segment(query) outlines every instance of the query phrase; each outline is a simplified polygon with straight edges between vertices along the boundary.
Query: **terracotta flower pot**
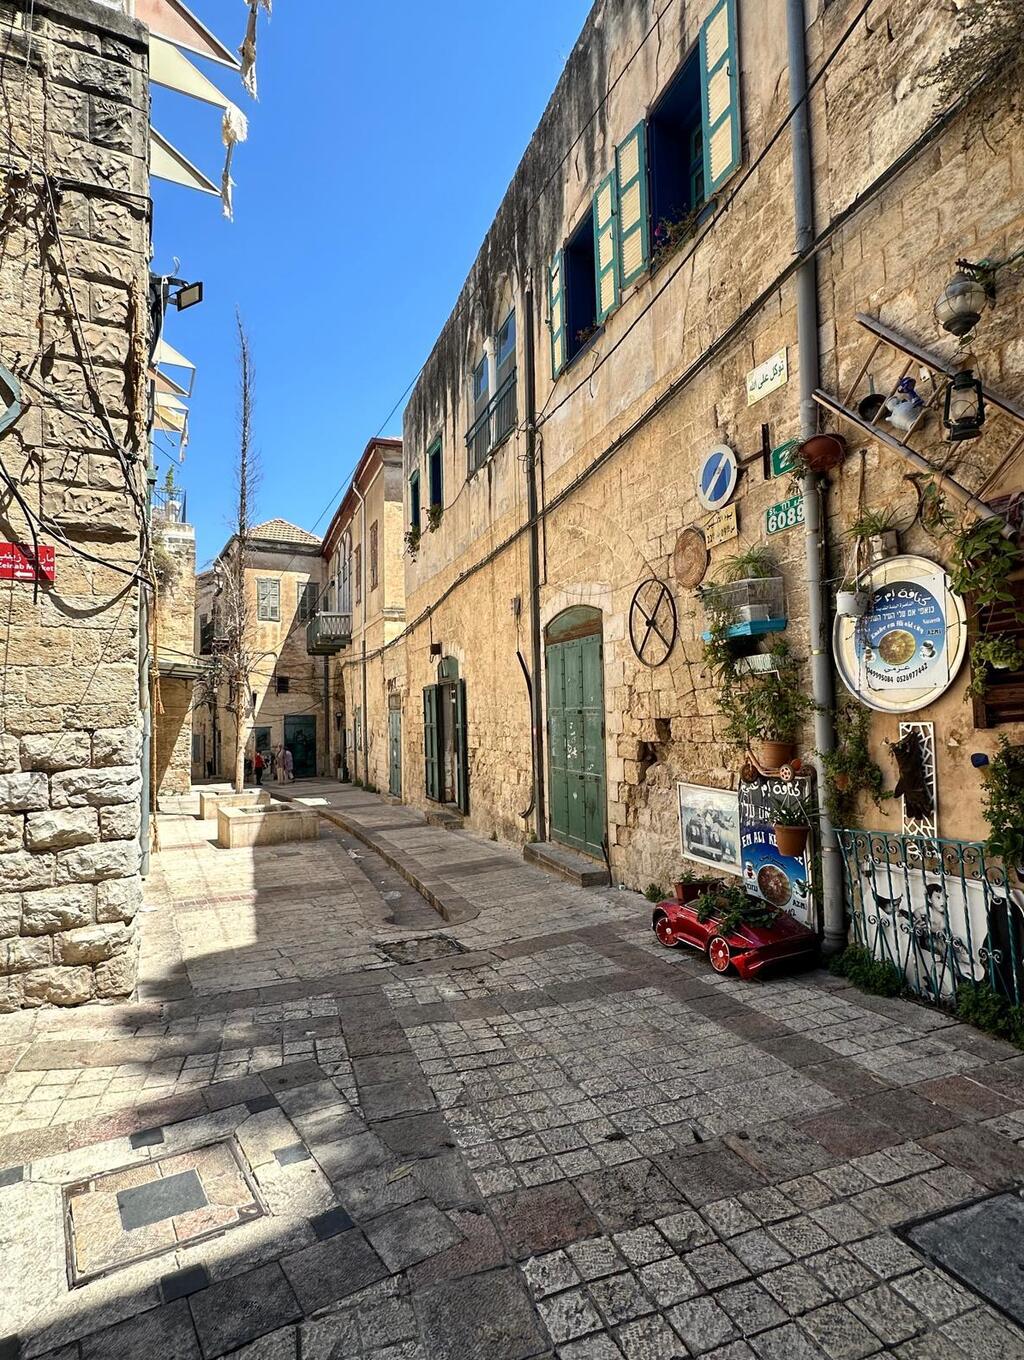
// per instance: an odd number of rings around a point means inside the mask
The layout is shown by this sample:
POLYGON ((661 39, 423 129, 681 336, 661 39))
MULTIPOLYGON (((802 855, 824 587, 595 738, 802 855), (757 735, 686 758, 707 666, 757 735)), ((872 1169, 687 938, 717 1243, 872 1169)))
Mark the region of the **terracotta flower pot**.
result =
POLYGON ((782 855, 794 857, 799 857, 803 854, 806 847, 809 835, 809 828, 805 826, 784 826, 776 824, 773 829, 777 847, 782 855))
POLYGON ((796 751, 796 743, 763 739, 758 742, 756 754, 759 763, 763 766, 773 769, 777 769, 791 761, 796 751))
POLYGON ((799 447, 798 452, 813 471, 820 473, 825 472, 840 465, 846 456, 846 443, 844 437, 833 434, 819 434, 803 442, 799 447))
POLYGON ((712 880, 700 880, 688 882, 674 882, 673 887, 674 895, 677 901, 684 904, 694 901, 712 887, 712 880))
POLYGON ((836 788, 841 791, 845 791, 849 788, 851 780, 849 775, 845 773, 838 773, 835 777, 833 782, 836 788))

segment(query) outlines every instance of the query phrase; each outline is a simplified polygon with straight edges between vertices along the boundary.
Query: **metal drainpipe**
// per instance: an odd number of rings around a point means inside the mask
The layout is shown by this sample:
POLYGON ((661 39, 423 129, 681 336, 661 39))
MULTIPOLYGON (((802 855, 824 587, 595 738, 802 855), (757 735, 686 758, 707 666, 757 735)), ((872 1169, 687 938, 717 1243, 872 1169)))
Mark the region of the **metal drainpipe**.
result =
MULTIPOLYGON (((835 748, 833 675, 826 626, 828 615, 822 566, 824 546, 821 486, 816 475, 810 472, 803 481, 812 693, 816 707, 814 722, 816 750, 826 754, 835 748)), ((794 190, 795 245, 798 255, 810 251, 814 236, 813 176, 808 111, 804 0, 787 0, 790 107, 792 111, 792 162, 794 190)), ((795 274, 801 439, 807 439, 817 432, 817 410, 813 394, 819 383, 819 335, 816 255, 809 255, 795 274)), ((842 873, 837 838, 823 803, 819 798, 819 832, 822 855, 823 947, 826 953, 838 952, 846 943, 842 873)), ((822 771, 818 760, 818 788, 822 788, 822 771)))
POLYGON ((532 748, 534 793, 534 828, 538 842, 546 840, 544 761, 544 735, 542 705, 539 544, 536 442, 534 323, 534 300, 532 284, 525 289, 525 312, 524 342, 527 455, 526 462, 528 515, 530 527, 529 555, 532 682, 531 701, 532 748))
POLYGON ((149 626, 149 606, 145 585, 140 589, 139 612, 139 689, 143 723, 140 762, 141 768, 140 874, 143 878, 147 877, 150 869, 150 811, 151 789, 151 695, 149 626))
POLYGON ((329 692, 329 657, 325 655, 323 659, 323 693, 324 715, 324 730, 323 734, 324 746, 324 777, 329 778, 331 762, 330 757, 331 744, 329 692))
POLYGON ((368 735, 367 702, 366 647, 365 633, 367 606, 367 564, 368 548, 366 532, 366 514, 365 499, 353 480, 352 488, 358 498, 360 506, 361 533, 360 544, 360 586, 361 628, 362 634, 361 651, 362 727, 363 766, 362 776, 364 783, 368 782, 368 735))

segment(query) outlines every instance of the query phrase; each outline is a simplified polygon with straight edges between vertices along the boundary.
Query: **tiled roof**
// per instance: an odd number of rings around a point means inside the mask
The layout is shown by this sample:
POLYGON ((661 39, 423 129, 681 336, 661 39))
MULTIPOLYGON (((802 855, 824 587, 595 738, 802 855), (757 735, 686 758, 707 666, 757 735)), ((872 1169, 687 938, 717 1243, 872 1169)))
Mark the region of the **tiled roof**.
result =
POLYGON ((321 540, 315 535, 281 518, 276 518, 253 527, 250 532, 253 538, 287 543, 307 545, 318 545, 321 540))

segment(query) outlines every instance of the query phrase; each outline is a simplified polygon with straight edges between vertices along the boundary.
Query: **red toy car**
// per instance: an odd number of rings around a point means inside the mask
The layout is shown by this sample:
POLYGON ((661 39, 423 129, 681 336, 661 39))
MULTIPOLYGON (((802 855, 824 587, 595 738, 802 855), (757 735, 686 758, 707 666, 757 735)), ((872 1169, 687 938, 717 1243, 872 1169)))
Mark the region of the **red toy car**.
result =
POLYGON ((694 904, 665 899, 653 908, 652 927, 659 942, 670 949, 684 944, 705 953, 715 971, 724 974, 732 967, 744 980, 752 980, 765 970, 794 961, 809 962, 816 956, 819 944, 817 935, 780 908, 770 926, 743 922, 724 935, 720 933, 718 920, 713 916, 703 923, 698 919, 694 904))

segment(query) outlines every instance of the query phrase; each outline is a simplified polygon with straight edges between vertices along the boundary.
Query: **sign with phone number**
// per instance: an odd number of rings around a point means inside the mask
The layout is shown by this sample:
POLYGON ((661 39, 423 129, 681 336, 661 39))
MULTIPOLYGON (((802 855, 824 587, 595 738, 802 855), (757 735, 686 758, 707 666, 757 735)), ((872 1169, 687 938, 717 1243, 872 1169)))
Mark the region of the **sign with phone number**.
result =
POLYGON ((772 535, 804 524, 805 516, 804 497, 799 494, 772 506, 766 512, 765 520, 767 534, 772 535))

